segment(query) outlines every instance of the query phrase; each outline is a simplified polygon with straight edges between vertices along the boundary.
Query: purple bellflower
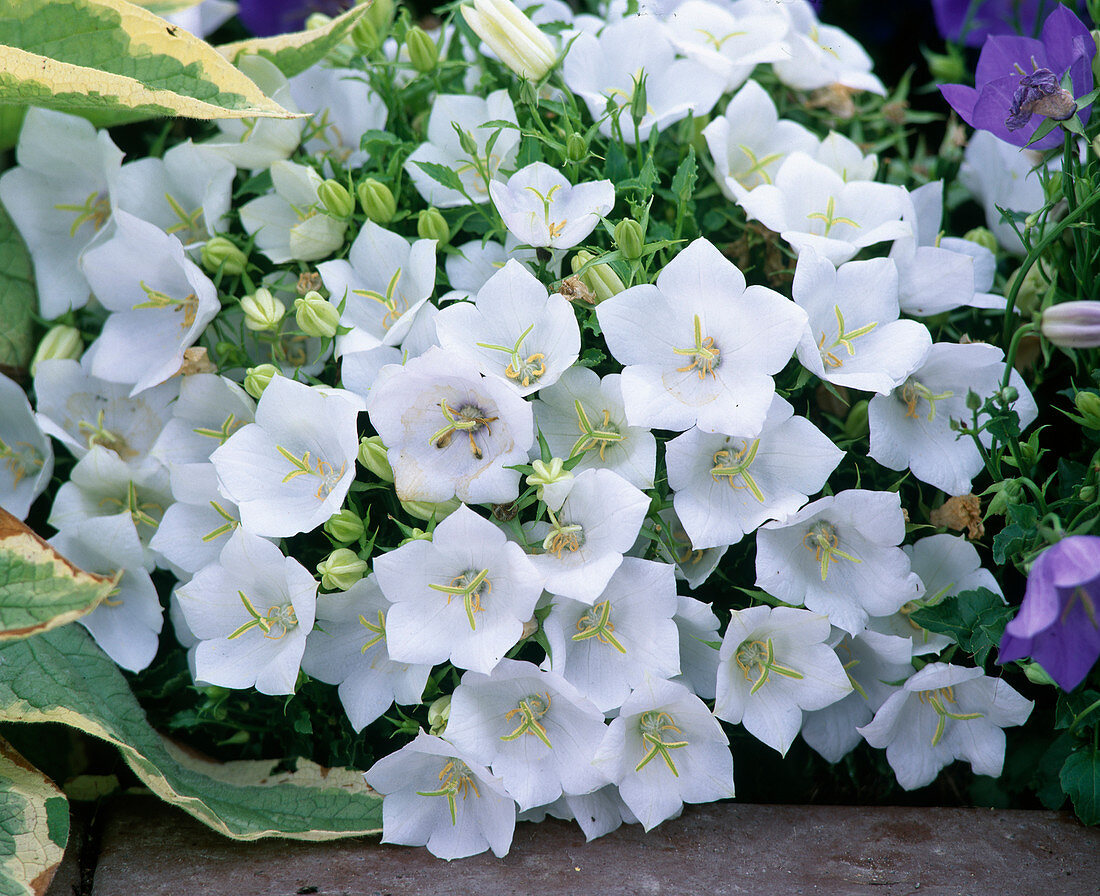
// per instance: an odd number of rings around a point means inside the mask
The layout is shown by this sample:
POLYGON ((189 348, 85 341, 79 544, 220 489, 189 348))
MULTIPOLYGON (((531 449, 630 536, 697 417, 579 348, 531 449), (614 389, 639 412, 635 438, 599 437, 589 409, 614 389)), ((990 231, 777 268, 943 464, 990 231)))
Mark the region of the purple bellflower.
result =
POLYGON ((1068 536, 1045 550, 1036 558, 1029 573, 1023 603, 1017 616, 1007 624, 1000 646, 998 662, 1003 663, 1030 655, 1064 691, 1070 691, 1083 681, 1100 654, 1100 536, 1068 536))
MULTIPOLYGON (((1074 115, 1073 97, 1089 93, 1093 86, 1091 61, 1097 47, 1087 28, 1067 7, 1059 6, 1044 21, 1040 39, 1014 36, 991 36, 986 39, 978 61, 975 88, 959 84, 941 85, 941 93, 961 117, 974 128, 989 131, 1004 141, 1021 147, 1027 144, 1044 116, 1064 120, 1074 115), (1066 71, 1070 73, 1073 96, 1068 96, 1060 86, 1066 71)), ((1063 139, 1061 132, 1053 131, 1031 145, 1035 149, 1044 150, 1060 145, 1063 139)), ((1083 121, 1088 120, 1089 108, 1077 112, 1083 121)))
POLYGON ((247 29, 255 35, 262 37, 297 31, 303 28, 305 21, 310 14, 319 12, 333 17, 343 12, 351 6, 354 0, 239 0, 239 17, 247 29))
POLYGON ((1061 0, 931 0, 937 29, 944 39, 973 47, 980 46, 990 34, 1033 34, 1040 17, 1049 13, 1061 0))

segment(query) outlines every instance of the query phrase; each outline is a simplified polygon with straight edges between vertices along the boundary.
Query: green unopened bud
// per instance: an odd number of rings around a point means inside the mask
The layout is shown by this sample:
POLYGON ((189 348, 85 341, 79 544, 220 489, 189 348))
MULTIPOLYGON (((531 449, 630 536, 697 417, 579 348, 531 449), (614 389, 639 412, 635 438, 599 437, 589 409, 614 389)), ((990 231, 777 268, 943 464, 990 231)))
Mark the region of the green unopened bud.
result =
POLYGON ((976 411, 980 409, 983 403, 981 396, 972 390, 968 390, 965 401, 965 404, 968 410, 972 411, 976 411))
POLYGON ((83 344, 80 332, 74 327, 62 325, 58 325, 51 328, 38 344, 30 365, 30 374, 34 376, 38 363, 44 360, 65 359, 79 359, 83 351, 83 344))
POLYGON ((345 219, 350 217, 354 211, 355 203, 348 190, 336 180, 326 179, 318 189, 318 197, 327 212, 334 217, 340 219, 345 219))
POLYGON ((366 575, 370 565, 359 558, 355 552, 347 548, 340 548, 335 550, 315 568, 321 577, 321 584, 324 589, 331 591, 335 590, 346 591, 366 575))
POLYGON ((272 364, 262 364, 248 369, 247 368, 243 384, 246 391, 255 399, 259 400, 272 378, 278 374, 278 369, 272 364))
POLYGON ((964 239, 977 244, 985 248, 995 254, 998 250, 998 243, 995 235, 988 229, 984 227, 978 227, 970 230, 964 235, 964 239))
POLYGON ((1085 426, 1091 429, 1100 429, 1100 395, 1094 392, 1080 391, 1074 396, 1074 403, 1084 422, 1085 426))
POLYGON ((1029 662, 1023 666, 1023 671, 1028 680, 1035 684, 1051 686, 1057 686, 1057 684, 1040 664, 1036 662, 1029 662))
POLYGON ((393 218, 396 212, 396 200, 390 188, 379 181, 369 177, 357 186, 357 194, 360 206, 368 219, 381 225, 389 223, 393 218))
POLYGON ((406 537, 399 542, 399 547, 412 541, 422 540, 431 542, 433 537, 431 532, 418 528, 413 527, 406 530, 406 537))
POLYGON ((394 474, 388 460, 388 452, 380 436, 361 437, 358 452, 358 460, 361 465, 383 481, 390 483, 394 482, 394 474))
POLYGON ((324 525, 325 532, 337 541, 346 543, 356 541, 363 536, 365 530, 363 521, 351 508, 344 508, 328 519, 324 525))
POLYGON ((456 497, 444 502, 402 501, 401 505, 407 513, 415 518, 430 521, 440 522, 461 506, 461 502, 456 497))
POLYGON ((237 276, 243 273, 247 265, 247 255, 226 237, 215 236, 206 242, 201 249, 201 260, 205 268, 212 273, 216 273, 220 270, 225 274, 237 276))
POLYGON ((854 440, 866 437, 869 431, 868 416, 868 401, 862 399, 853 404, 848 413, 843 425, 843 431, 846 438, 854 440))
POLYGON ((616 245, 622 253, 623 257, 631 261, 639 259, 642 255, 645 242, 645 235, 640 223, 632 219, 624 219, 617 224, 614 230, 614 240, 616 245))
POLYGON ((1090 504, 1096 500, 1097 494, 1097 486, 1087 485, 1081 487, 1079 490, 1079 498, 1084 502, 1090 504))
POLYGON ((586 140, 581 134, 574 132, 569 135, 566 141, 565 152, 565 156, 566 160, 574 162, 580 162, 584 160, 588 157, 588 145, 586 140))
POLYGON ((277 331, 286 312, 285 304, 274 297, 270 290, 260 287, 254 294, 246 296, 240 300, 240 306, 243 313, 245 326, 251 331, 277 331))
POLYGON ((1015 479, 1009 479, 995 484, 983 494, 994 494, 987 507, 987 516, 1004 515, 1009 507, 1020 503, 1023 496, 1023 486, 1015 479))
POLYGON ((446 245, 450 239, 450 228, 442 214, 437 208, 432 207, 419 212, 417 224, 417 232, 419 237, 423 239, 435 239, 439 246, 446 245))
POLYGON ((429 706, 428 713, 429 733, 434 736, 440 736, 445 732, 449 719, 451 700, 451 695, 447 695, 437 699, 429 706))
POLYGON ((956 83, 965 80, 968 74, 965 62, 959 50, 951 46, 947 54, 939 54, 925 51, 924 55, 930 70, 936 81, 940 83, 956 83))
POLYGON ((1004 406, 1010 405, 1018 399, 1019 393, 1015 387, 1010 385, 1002 388, 996 394, 997 400, 1004 406))
POLYGON ((427 73, 433 71, 437 65, 439 56, 438 46, 422 28, 415 26, 406 34, 406 44, 412 66, 420 73, 427 73))
POLYGON ((353 27, 350 35, 353 43, 362 54, 369 55, 375 52, 382 45, 382 37, 375 26, 365 14, 356 23, 353 27))
POLYGON ((562 458, 552 457, 549 463, 544 463, 540 458, 532 462, 533 472, 527 476, 525 481, 528 486, 536 486, 536 495, 538 499, 546 502, 551 508, 556 509, 560 507, 569 491, 574 477, 572 472, 564 469, 562 458))
MULTIPOLYGON (((1026 317, 1031 315, 1043 305, 1054 289, 1052 280, 1045 272, 1041 262, 1037 262, 1030 267, 1024 276, 1022 284, 1017 294, 1016 305, 1016 311, 1022 316, 1026 317)), ((1009 278, 1008 284, 1014 284, 1019 275, 1019 269, 1009 278)))
POLYGON ((339 326, 340 314, 337 308, 325 299, 316 291, 311 291, 304 296, 295 299, 294 305, 296 321, 299 329, 307 335, 319 338, 330 338, 334 337, 339 326))
POLYGON ((380 35, 385 35, 392 24, 395 12, 395 5, 394 0, 357 0, 357 4, 369 3, 368 9, 363 18, 368 21, 380 35))
POLYGON ((307 30, 322 28, 331 23, 332 17, 320 12, 314 12, 307 16, 304 22, 304 29, 307 30))
POLYGON ((648 108, 648 103, 646 83, 647 76, 643 71, 637 78, 630 104, 630 114, 633 121, 639 124, 646 115, 648 108))
MULTIPOLYGON (((583 272, 578 274, 581 280, 594 295, 597 304, 625 290, 625 285, 609 264, 601 263, 593 265, 583 272)), ((594 260, 595 256, 586 250, 581 250, 576 253, 571 260, 571 267, 575 275, 584 266, 594 260)))

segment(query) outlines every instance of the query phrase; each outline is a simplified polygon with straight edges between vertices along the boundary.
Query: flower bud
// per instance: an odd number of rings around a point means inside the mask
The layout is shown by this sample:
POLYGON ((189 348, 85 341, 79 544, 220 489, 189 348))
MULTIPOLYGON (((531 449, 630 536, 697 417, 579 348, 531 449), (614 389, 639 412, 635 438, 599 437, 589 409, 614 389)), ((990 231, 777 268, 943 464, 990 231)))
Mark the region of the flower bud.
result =
POLYGON ((418 26, 414 26, 406 35, 406 45, 411 63, 414 69, 423 74, 430 72, 437 67, 439 55, 438 46, 426 32, 418 26))
POLYGON ((987 507, 987 516, 996 515, 1004 515, 1009 507, 1020 503, 1023 493, 1023 486, 1015 479, 1007 479, 992 486, 985 494, 992 492, 993 496, 987 507))
POLYGON ((357 582, 365 576, 369 568, 368 563, 360 559, 356 553, 347 548, 339 548, 330 553, 328 557, 317 566, 317 571, 321 578, 321 586, 327 590, 347 591, 357 582))
POLYGON ((324 27, 332 22, 332 17, 320 12, 313 12, 306 17, 304 23, 304 30, 311 30, 318 29, 324 27))
POLYGON ((245 271, 247 264, 247 257, 235 244, 225 237, 215 236, 202 245, 201 258, 204 267, 211 273, 216 273, 220 270, 224 273, 230 275, 240 275, 245 271))
POLYGON ((646 74, 643 72, 637 76, 630 104, 630 114, 632 119, 635 123, 640 125, 646 114, 648 109, 648 103, 646 81, 646 74))
POLYGON ((56 325, 49 330, 39 343, 30 364, 30 374, 34 375, 39 362, 44 360, 65 359, 79 359, 83 351, 83 344, 80 332, 74 327, 62 325, 56 325))
POLYGON ((1059 303, 1044 309, 1041 316, 1040 329, 1043 336, 1052 343, 1064 348, 1088 348, 1100 346, 1100 300, 1079 300, 1059 303))
POLYGON ((380 35, 384 35, 389 29, 393 22, 395 11, 395 4, 393 0, 358 0, 357 5, 368 2, 368 9, 362 18, 368 21, 380 35))
POLYGON ((541 80, 555 64, 557 54, 553 42, 510 0, 474 0, 474 4, 460 7, 467 24, 490 48, 502 63, 522 78, 534 81, 541 80))
POLYGON ((307 335, 319 338, 331 338, 335 336, 340 320, 340 314, 337 308, 322 297, 319 293, 312 291, 305 296, 295 299, 294 305, 297 324, 299 329, 307 335))
POLYGON ((440 736, 445 732, 449 717, 451 701, 451 695, 447 695, 437 699, 429 706, 428 713, 429 733, 434 736, 440 736))
POLYGON ((979 411, 983 403, 981 396, 972 390, 968 390, 965 401, 966 408, 971 411, 979 411))
MULTIPOLYGON (((597 304, 625 290, 626 287, 610 265, 603 263, 593 265, 578 276, 594 295, 597 304)), ((575 274, 584 266, 594 260, 595 256, 586 250, 581 250, 576 253, 571 260, 571 268, 575 274)))
POLYGON ((1081 501, 1090 504, 1096 501, 1097 494, 1097 490, 1096 486, 1090 485, 1080 487, 1078 494, 1081 501))
POLYGON ((419 528, 412 527, 406 529, 406 537, 399 542, 398 547, 415 540, 432 541, 433 539, 432 533, 419 528))
POLYGON ((538 499, 543 500, 553 511, 560 509, 571 488, 574 477, 572 472, 564 469, 562 459, 554 456, 549 463, 545 463, 539 459, 532 462, 533 473, 526 477, 526 485, 531 486, 537 486, 536 495, 538 499))
POLYGON ((970 230, 964 235, 964 239, 977 244, 985 248, 995 254, 998 250, 998 243, 995 235, 989 229, 982 227, 978 227, 970 230))
POLYGON ((270 381, 279 372, 273 364, 268 363, 247 369, 243 384, 246 391, 254 398, 259 400, 270 381))
POLYGON ((370 21, 369 16, 365 15, 360 17, 352 29, 350 36, 356 48, 364 55, 369 55, 375 52, 381 45, 383 40, 374 24, 370 21))
POLYGON ((461 505, 459 498, 453 498, 447 501, 438 503, 419 501, 401 501, 401 505, 409 515, 421 520, 440 522, 461 505))
POLYGON ((363 536, 365 530, 363 521, 351 508, 344 508, 328 519, 324 525, 324 531, 336 541, 346 543, 356 541, 363 536))
POLYGON ((1100 429, 1100 395, 1094 392, 1078 391, 1074 398, 1075 405, 1083 420, 1085 426, 1092 429, 1100 429))
POLYGON ((1015 402, 1019 396, 1019 391, 1013 386, 1009 385, 999 389, 996 394, 996 398, 1002 405, 1007 406, 1015 402))
POLYGON ((925 51, 924 55, 930 71, 937 82, 942 83, 954 83, 964 81, 968 75, 967 66, 959 50, 949 46, 949 52, 945 54, 938 54, 925 51))
POLYGON ((624 219, 617 224, 614 230, 614 241, 624 258, 633 261, 639 259, 642 255, 645 242, 645 235, 640 223, 632 219, 624 219))
POLYGON ((435 239, 440 247, 450 241, 450 228, 440 211, 434 207, 420 211, 417 223, 417 232, 419 237, 423 239, 435 239))
POLYGON ((326 211, 334 217, 341 219, 349 218, 354 211, 355 203, 346 187, 335 180, 327 178, 318 189, 318 197, 326 211))
POLYGON ((251 331, 277 331, 286 312, 285 305, 280 300, 276 299, 268 289, 261 287, 254 294, 246 296, 240 300, 240 306, 243 313, 245 326, 251 331))
POLYGON ((386 448, 383 444, 380 436, 361 437, 358 452, 358 460, 361 465, 382 480, 389 483, 394 481, 393 471, 388 461, 388 453, 386 448))
POLYGON ((866 437, 869 431, 868 416, 869 418, 868 404, 867 400, 861 400, 852 405, 843 424, 843 430, 845 437, 854 440, 866 437))
POLYGON ((1035 684, 1053 686, 1057 684, 1054 680, 1039 663, 1033 661, 1024 664, 1023 671, 1028 680, 1035 684))
POLYGON ((566 160, 574 162, 580 162, 584 160, 588 157, 588 143, 582 135, 573 131, 566 140, 565 153, 566 160))
POLYGON ((368 219, 378 224, 383 225, 389 223, 393 218, 396 212, 396 200, 390 188, 379 181, 369 177, 357 186, 357 194, 360 206, 368 219))

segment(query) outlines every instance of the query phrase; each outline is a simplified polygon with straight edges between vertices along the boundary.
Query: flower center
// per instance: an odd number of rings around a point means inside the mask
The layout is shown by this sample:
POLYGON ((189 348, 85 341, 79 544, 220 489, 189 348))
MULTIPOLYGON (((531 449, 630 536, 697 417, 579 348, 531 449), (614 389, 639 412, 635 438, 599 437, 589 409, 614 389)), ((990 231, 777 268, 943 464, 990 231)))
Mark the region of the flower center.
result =
POLYGON ((534 736, 548 747, 552 747, 544 725, 540 721, 550 709, 551 703, 550 694, 546 693, 529 695, 518 703, 517 707, 506 713, 506 719, 511 720, 515 717, 519 717, 516 727, 510 734, 500 736, 502 741, 515 741, 525 734, 530 734, 534 736))
POLYGON ((525 330, 520 335, 512 347, 483 343, 475 343, 479 347, 503 352, 509 355, 510 360, 504 371, 506 376, 510 379, 518 380, 524 388, 528 387, 532 382, 537 380, 546 372, 545 353, 533 353, 524 358, 522 345, 524 340, 534 327, 533 323, 525 330))
POLYGON ((554 195, 560 188, 561 184, 555 184, 544 196, 536 187, 530 186, 525 188, 536 196, 541 201, 543 208, 543 219, 551 241, 559 236, 568 222, 567 218, 557 222, 551 221, 551 206, 554 200, 554 195))
POLYGON ((917 696, 921 703, 931 706, 937 715, 937 725, 930 744, 934 747, 940 742, 946 729, 947 719, 963 721, 974 720, 984 717, 982 713, 962 713, 950 711, 944 704, 956 704, 953 687, 947 686, 932 690, 919 691, 917 696))
POLYGON ((82 204, 58 204, 54 206, 56 210, 73 212, 76 216, 70 231, 70 237, 74 237, 84 223, 91 221, 96 232, 100 230, 109 218, 111 213, 110 199, 106 192, 92 191, 82 204))
POLYGON ((482 459, 483 452, 474 439, 475 434, 483 431, 488 435, 492 435, 488 424, 498 419, 494 416, 488 416, 486 412, 474 404, 463 404, 455 413, 444 398, 439 405, 447 424, 438 430, 430 437, 429 442, 439 449, 446 448, 450 443, 455 432, 465 432, 468 436, 471 453, 475 459, 482 459))
POLYGON ((677 368, 678 373, 696 370, 700 380, 705 379, 706 374, 716 378, 715 371, 720 363, 720 350, 710 336, 703 337, 701 331, 701 321, 699 315, 694 315, 694 346, 686 349, 673 348, 673 353, 691 358, 690 364, 677 368))
POLYGON ((429 588, 447 594, 448 606, 454 596, 461 596, 471 630, 476 630, 475 613, 481 612, 485 609, 482 605, 482 599, 490 594, 492 589, 492 582, 487 578, 489 570, 486 568, 479 571, 468 570, 455 577, 446 585, 429 583, 429 588))
POLYGON ((811 526, 803 538, 803 544, 806 548, 815 552, 815 560, 820 564, 822 581, 826 580, 830 563, 835 558, 848 560, 854 563, 859 563, 863 561, 839 549, 839 538, 836 527, 829 522, 819 521, 811 526))
POLYGON ((176 236, 185 243, 204 238, 207 234, 200 221, 203 215, 203 210, 201 206, 188 213, 177 199, 169 193, 165 193, 164 197, 179 222, 169 227, 165 232, 176 236))
POLYGON ((276 445, 276 450, 291 464, 292 468, 281 481, 285 483, 301 475, 309 475, 317 477, 319 481, 315 495, 317 500, 322 501, 326 499, 342 478, 346 470, 347 464, 345 460, 338 470, 331 462, 319 458, 311 461, 309 450, 305 452, 301 457, 297 457, 280 445, 276 445))
POLYGON ((158 527, 159 517, 164 515, 164 507, 154 502, 142 501, 138 494, 136 486, 133 481, 128 481, 125 499, 112 496, 103 497, 99 502, 99 506, 108 505, 116 505, 120 511, 128 512, 136 526, 146 526, 154 530, 158 527), (157 516, 151 515, 150 510, 156 512, 157 516))
POLYGON ((936 415, 935 401, 944 400, 953 396, 953 391, 946 391, 942 393, 936 394, 926 386, 913 378, 908 378, 901 388, 899 398, 907 407, 906 414, 907 418, 917 419, 919 415, 919 404, 923 400, 928 402, 929 408, 927 419, 930 422, 934 420, 936 415))
POLYGON ((148 286, 142 280, 140 284, 147 297, 147 301, 133 305, 133 310, 146 309, 159 309, 170 308, 176 312, 182 312, 182 319, 180 323, 180 330, 187 331, 195 322, 198 309, 198 300, 195 294, 191 293, 182 299, 175 299, 162 292, 148 286))
POLYGON ((622 441, 624 437, 621 433, 618 426, 610 422, 610 411, 606 408, 601 411, 603 421, 597 426, 593 426, 584 407, 579 400, 575 400, 574 405, 578 421, 578 426, 581 436, 574 444, 570 452, 570 457, 596 446, 601 461, 605 461, 605 450, 611 444, 622 441))
POLYGON ((551 520, 552 528, 543 541, 543 551, 554 554, 560 560, 564 549, 575 553, 585 542, 583 527, 578 524, 570 524, 561 522, 553 512, 547 507, 547 513, 551 520))
POLYGON ((82 420, 77 425, 77 430, 85 435, 87 447, 90 449, 96 445, 115 451, 121 459, 128 460, 137 456, 138 452, 130 447, 124 437, 106 428, 104 424, 105 416, 105 411, 101 409, 97 414, 95 424, 82 420))
POLYGON ((438 776, 441 786, 438 790, 427 792, 417 792, 417 795, 429 797, 440 796, 446 798, 449 807, 452 825, 457 824, 457 812, 456 797, 460 796, 465 800, 471 789, 476 797, 481 797, 476 782, 468 766, 462 761, 456 758, 450 758, 443 767, 438 776))
POLYGON ((243 591, 238 591, 239 598, 251 618, 227 636, 228 640, 234 640, 253 628, 258 628, 262 631, 265 638, 272 640, 280 640, 292 629, 297 627, 298 621, 293 606, 289 603, 269 607, 266 614, 261 614, 246 596, 243 591))
POLYGON ((828 368, 836 369, 843 366, 843 359, 831 350, 843 346, 850 358, 855 355, 853 340, 869 333, 877 327, 877 322, 873 322, 850 332, 846 332, 846 327, 843 315, 838 304, 834 308, 837 321, 838 333, 836 338, 828 348, 824 345, 827 337, 823 330, 818 345, 824 365, 828 368))
POLYGON ((44 457, 40 451, 28 442, 16 442, 9 446, 0 438, 0 459, 10 471, 14 479, 12 487, 18 487, 20 481, 43 467, 44 457))
POLYGON ((752 682, 750 694, 754 694, 762 688, 772 673, 794 679, 803 679, 803 675, 792 668, 782 665, 775 660, 774 645, 770 638, 765 641, 757 640, 747 640, 737 647, 734 658, 746 681, 752 682))
POLYGON ((838 224, 843 224, 859 230, 860 225, 853 219, 835 214, 835 197, 830 196, 827 201, 825 212, 813 212, 806 215, 807 219, 812 221, 819 220, 824 223, 824 227, 823 232, 819 235, 828 236, 833 227, 838 224))
POLYGON ((595 638, 599 642, 610 646, 622 654, 626 655, 626 649, 613 633, 615 628, 614 624, 610 621, 611 607, 608 599, 588 609, 581 615, 576 624, 577 634, 572 635, 572 640, 577 642, 595 638))
POLYGON ((747 489, 759 503, 764 503, 765 496, 749 472, 749 469, 754 461, 759 447, 759 439, 750 441, 742 441, 740 449, 735 451, 724 447, 713 454, 712 478, 716 483, 723 477, 731 489, 747 489))
POLYGON ((666 712, 655 710, 642 713, 638 725, 638 730, 647 751, 634 770, 639 771, 659 755, 674 776, 678 777, 678 771, 672 759, 671 750, 688 746, 688 740, 672 739, 672 734, 681 735, 681 730, 675 723, 673 716, 666 712))
POLYGON ((409 308, 408 300, 402 295, 396 295, 396 289, 402 274, 402 268, 398 268, 391 277, 384 294, 373 290, 360 289, 352 290, 354 294, 362 296, 377 302, 384 310, 381 325, 384 331, 388 331, 393 325, 409 308))
POLYGON ((369 649, 385 639, 385 616, 383 610, 378 610, 377 615, 377 622, 373 622, 361 613, 358 618, 360 622, 372 636, 364 644, 361 650, 361 654, 366 654, 369 649))

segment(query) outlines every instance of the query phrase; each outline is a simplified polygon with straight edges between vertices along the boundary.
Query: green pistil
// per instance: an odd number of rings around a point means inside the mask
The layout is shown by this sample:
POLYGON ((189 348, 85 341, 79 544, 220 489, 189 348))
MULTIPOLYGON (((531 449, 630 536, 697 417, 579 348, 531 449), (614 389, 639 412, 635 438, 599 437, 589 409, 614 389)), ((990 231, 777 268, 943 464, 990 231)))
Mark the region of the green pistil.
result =
POLYGON ((807 549, 815 551, 815 559, 820 565, 822 582, 826 580, 830 563, 835 559, 842 559, 857 563, 863 562, 852 555, 839 550, 839 539, 836 528, 828 522, 818 522, 813 525, 803 538, 803 544, 807 549))
POLYGON ((408 302, 403 298, 395 297, 396 289, 402 275, 402 268, 397 268, 391 277, 384 294, 371 290, 352 290, 354 294, 366 297, 382 305, 385 310, 381 323, 384 330, 388 330, 404 312, 408 310, 408 302))
POLYGON ((230 413, 219 429, 205 428, 196 428, 192 430, 196 434, 216 439, 218 440, 220 444, 224 444, 231 434, 241 425, 241 421, 238 421, 233 413, 230 413))
POLYGON ((377 623, 373 623, 366 618, 363 614, 359 614, 359 621, 369 632, 373 633, 374 637, 364 643, 360 653, 365 654, 370 648, 383 641, 385 637, 385 618, 383 610, 378 610, 377 615, 378 619, 377 623))
POLYGON ((626 649, 613 633, 615 626, 610 622, 611 608, 610 601, 606 600, 583 612, 576 624, 577 634, 572 635, 572 640, 577 642, 595 638, 598 642, 609 645, 622 654, 626 654, 626 649))
POLYGON ((11 472, 14 480, 13 487, 17 487, 22 480, 43 466, 45 457, 33 446, 26 442, 17 442, 11 447, 0 438, 0 458, 11 472), (21 445, 23 450, 17 450, 21 445))
POLYGON ((517 339, 512 347, 483 343, 475 343, 479 347, 502 352, 509 355, 510 360, 505 370, 505 374, 508 378, 517 380, 525 388, 542 376, 546 372, 545 357, 543 353, 534 353, 524 358, 522 348, 523 342, 533 328, 533 324, 525 329, 517 339))
POLYGON ((759 503, 764 503, 765 496, 749 472, 749 469, 754 461, 759 447, 759 439, 743 444, 741 451, 733 452, 728 449, 721 449, 713 454, 712 479, 716 482, 721 478, 725 478, 732 489, 747 489, 759 503), (738 478, 742 481, 740 485, 734 481, 738 478))
POLYGON ((652 710, 641 715, 639 722, 639 731, 647 751, 634 770, 641 771, 655 756, 660 756, 674 776, 678 777, 678 771, 669 751, 688 746, 688 740, 666 740, 667 732, 681 733, 681 729, 675 725, 673 717, 668 713, 652 710))
POLYGON ((823 236, 828 236, 832 228, 835 224, 842 223, 857 229, 861 226, 851 218, 835 215, 835 197, 830 196, 828 199, 825 213, 815 212, 806 215, 807 219, 814 220, 821 220, 825 222, 825 228, 823 236))
POLYGON ((678 372, 687 372, 695 369, 700 380, 704 380, 707 374, 716 378, 715 370, 719 366, 721 353, 711 336, 702 337, 700 315, 694 315, 694 346, 688 349, 672 348, 673 353, 692 358, 691 363, 677 369, 678 372))
POLYGON ((263 633, 264 637, 273 640, 278 640, 284 637, 290 629, 296 627, 298 623, 295 611, 290 604, 278 605, 269 607, 267 614, 261 614, 246 596, 243 591, 238 591, 239 598, 251 618, 227 636, 228 640, 234 640, 253 628, 259 628, 263 633), (271 634, 275 629, 281 629, 278 634, 271 634))
POLYGON ((770 637, 765 643, 759 640, 744 641, 738 648, 735 654, 735 661, 742 671, 746 681, 753 682, 749 695, 758 692, 768 680, 772 673, 797 680, 805 678, 802 673, 776 662, 773 642, 770 637), (757 678, 753 679, 754 669, 757 673, 757 678))
POLYGON ((213 500, 209 502, 211 506, 215 511, 226 523, 216 528, 202 537, 202 542, 210 542, 225 534, 234 530, 240 525, 239 521, 236 519, 217 502, 213 500))
MULTIPOLYGON (((849 333, 845 331, 845 320, 838 304, 834 306, 838 327, 838 335, 835 341, 828 348, 832 349, 842 346, 846 349, 849 357, 854 356, 855 351, 853 340, 869 333, 877 327, 877 322, 870 323, 849 333)), ((833 352, 824 347, 826 336, 823 331, 818 344, 825 366, 832 368, 838 368, 843 366, 843 360, 833 352)))
POLYGON ((452 597, 457 596, 462 597, 468 621, 472 630, 476 630, 475 613, 485 610, 481 603, 482 597, 490 593, 492 588, 491 581, 487 578, 489 570, 485 568, 478 572, 468 571, 453 579, 446 585, 429 583, 429 588, 447 594, 449 604, 452 597))
POLYGON ((938 716, 936 729, 931 742, 932 747, 937 746, 945 731, 948 719, 967 721, 982 718, 983 714, 978 712, 970 713, 959 713, 950 711, 944 706, 945 701, 952 704, 956 702, 952 686, 947 686, 939 689, 918 692, 918 697, 922 703, 926 703, 931 706, 938 716))
POLYGON ((424 792, 417 791, 417 795, 428 797, 443 796, 447 801, 453 826, 457 823, 457 809, 456 796, 461 795, 464 800, 471 789, 476 796, 480 797, 479 791, 468 766, 460 760, 452 757, 443 767, 439 775, 439 779, 443 786, 436 791, 424 792))
POLYGON ((946 391, 942 393, 936 394, 917 380, 910 378, 901 386, 900 397, 901 401, 907 405, 906 417, 914 419, 918 417, 918 407, 921 400, 927 401, 930 408, 927 418, 929 422, 934 421, 936 414, 935 402, 953 397, 953 391, 946 391))
POLYGON ((510 720, 515 716, 520 716, 517 726, 510 734, 501 736, 500 740, 508 742, 516 740, 525 734, 531 734, 552 750, 552 746, 544 726, 540 720, 549 710, 551 703, 551 699, 548 693, 530 695, 520 701, 517 707, 506 714, 506 719, 510 720))
POLYGON ((570 457, 594 447, 598 448, 600 460, 605 461, 604 453, 608 445, 622 441, 624 437, 610 421, 610 412, 607 408, 602 410, 602 422, 599 429, 592 425, 584 408, 579 400, 575 400, 574 404, 581 436, 574 444, 570 451, 570 457))

